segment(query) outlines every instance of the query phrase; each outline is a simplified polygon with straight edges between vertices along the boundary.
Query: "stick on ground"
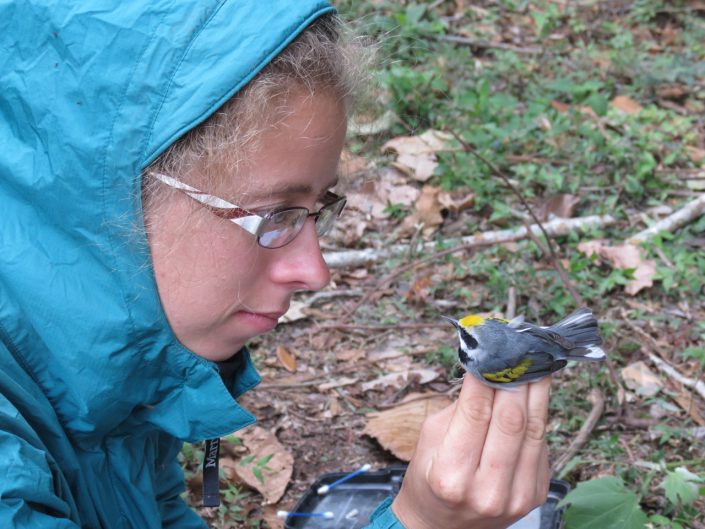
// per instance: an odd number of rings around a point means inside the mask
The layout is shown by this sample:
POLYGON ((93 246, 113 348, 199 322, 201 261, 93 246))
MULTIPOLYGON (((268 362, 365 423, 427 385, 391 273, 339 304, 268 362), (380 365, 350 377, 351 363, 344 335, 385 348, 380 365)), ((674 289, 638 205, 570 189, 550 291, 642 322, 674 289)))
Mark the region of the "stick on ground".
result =
POLYGON ((596 425, 604 410, 605 400, 604 396, 599 388, 594 388, 591 392, 588 398, 592 402, 593 406, 589 414, 579 432, 567 449, 552 465, 552 471, 553 475, 558 475, 563 468, 574 456, 577 452, 587 441, 590 434, 596 425))

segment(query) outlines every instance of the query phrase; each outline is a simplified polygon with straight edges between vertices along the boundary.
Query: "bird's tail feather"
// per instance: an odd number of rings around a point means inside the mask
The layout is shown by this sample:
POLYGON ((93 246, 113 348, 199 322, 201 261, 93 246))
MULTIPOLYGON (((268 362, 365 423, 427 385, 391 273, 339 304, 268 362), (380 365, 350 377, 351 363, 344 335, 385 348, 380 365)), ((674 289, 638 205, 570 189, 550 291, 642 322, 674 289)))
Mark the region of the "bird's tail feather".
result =
POLYGON ((587 308, 580 308, 559 322, 549 328, 549 330, 556 332, 577 346, 576 348, 569 351, 567 357, 574 360, 602 360, 607 356, 601 346, 603 342, 599 332, 598 323, 591 310, 587 308))

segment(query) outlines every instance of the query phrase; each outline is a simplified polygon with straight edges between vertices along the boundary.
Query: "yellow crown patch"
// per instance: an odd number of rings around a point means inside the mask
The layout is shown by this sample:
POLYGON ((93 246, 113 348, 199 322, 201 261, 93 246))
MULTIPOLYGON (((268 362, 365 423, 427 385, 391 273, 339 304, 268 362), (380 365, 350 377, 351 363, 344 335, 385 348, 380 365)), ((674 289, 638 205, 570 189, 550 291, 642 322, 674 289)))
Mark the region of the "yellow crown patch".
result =
POLYGON ((469 315, 459 320, 459 324, 464 327, 467 328, 479 325, 481 325, 485 322, 485 318, 481 316, 475 315, 469 315))

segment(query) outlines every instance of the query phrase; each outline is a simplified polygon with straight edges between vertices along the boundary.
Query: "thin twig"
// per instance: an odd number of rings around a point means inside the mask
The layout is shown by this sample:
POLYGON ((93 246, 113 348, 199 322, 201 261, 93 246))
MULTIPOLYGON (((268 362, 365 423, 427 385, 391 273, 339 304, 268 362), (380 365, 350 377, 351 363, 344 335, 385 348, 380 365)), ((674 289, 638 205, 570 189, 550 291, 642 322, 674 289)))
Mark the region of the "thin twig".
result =
POLYGON ((552 466, 552 471, 554 475, 558 475, 563 468, 574 456, 587 441, 590 434, 595 427, 604 410, 605 399, 600 389, 594 387, 588 398, 592 402, 593 406, 582 427, 565 452, 556 460, 552 466))
POLYGON ((574 299, 578 306, 584 306, 584 301, 570 280, 561 263, 560 260, 553 247, 552 239, 546 231, 542 223, 538 218, 531 207, 525 199, 522 193, 512 184, 510 180, 499 167, 483 156, 470 144, 452 130, 448 130, 463 147, 465 151, 471 154, 485 164, 495 176, 499 177, 504 183, 516 196, 538 226, 545 238, 548 249, 551 257, 552 263, 563 283, 574 299))

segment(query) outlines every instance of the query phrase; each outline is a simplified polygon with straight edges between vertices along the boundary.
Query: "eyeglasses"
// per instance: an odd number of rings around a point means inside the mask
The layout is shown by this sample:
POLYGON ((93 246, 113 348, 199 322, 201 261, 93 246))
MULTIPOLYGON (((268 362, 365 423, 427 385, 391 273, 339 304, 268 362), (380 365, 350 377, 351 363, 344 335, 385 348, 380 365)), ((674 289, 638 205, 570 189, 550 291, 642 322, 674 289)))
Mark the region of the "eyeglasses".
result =
POLYGON ((323 199, 324 205, 317 212, 310 212, 306 207, 292 207, 272 210, 263 215, 259 215, 239 207, 225 200, 206 193, 188 185, 172 177, 156 172, 149 172, 151 176, 172 188, 181 191, 207 208, 210 212, 239 226, 256 237, 259 245, 265 248, 272 249, 283 247, 292 241, 300 232, 309 217, 313 217, 317 234, 320 237, 328 233, 345 206, 346 198, 328 191, 323 199))

